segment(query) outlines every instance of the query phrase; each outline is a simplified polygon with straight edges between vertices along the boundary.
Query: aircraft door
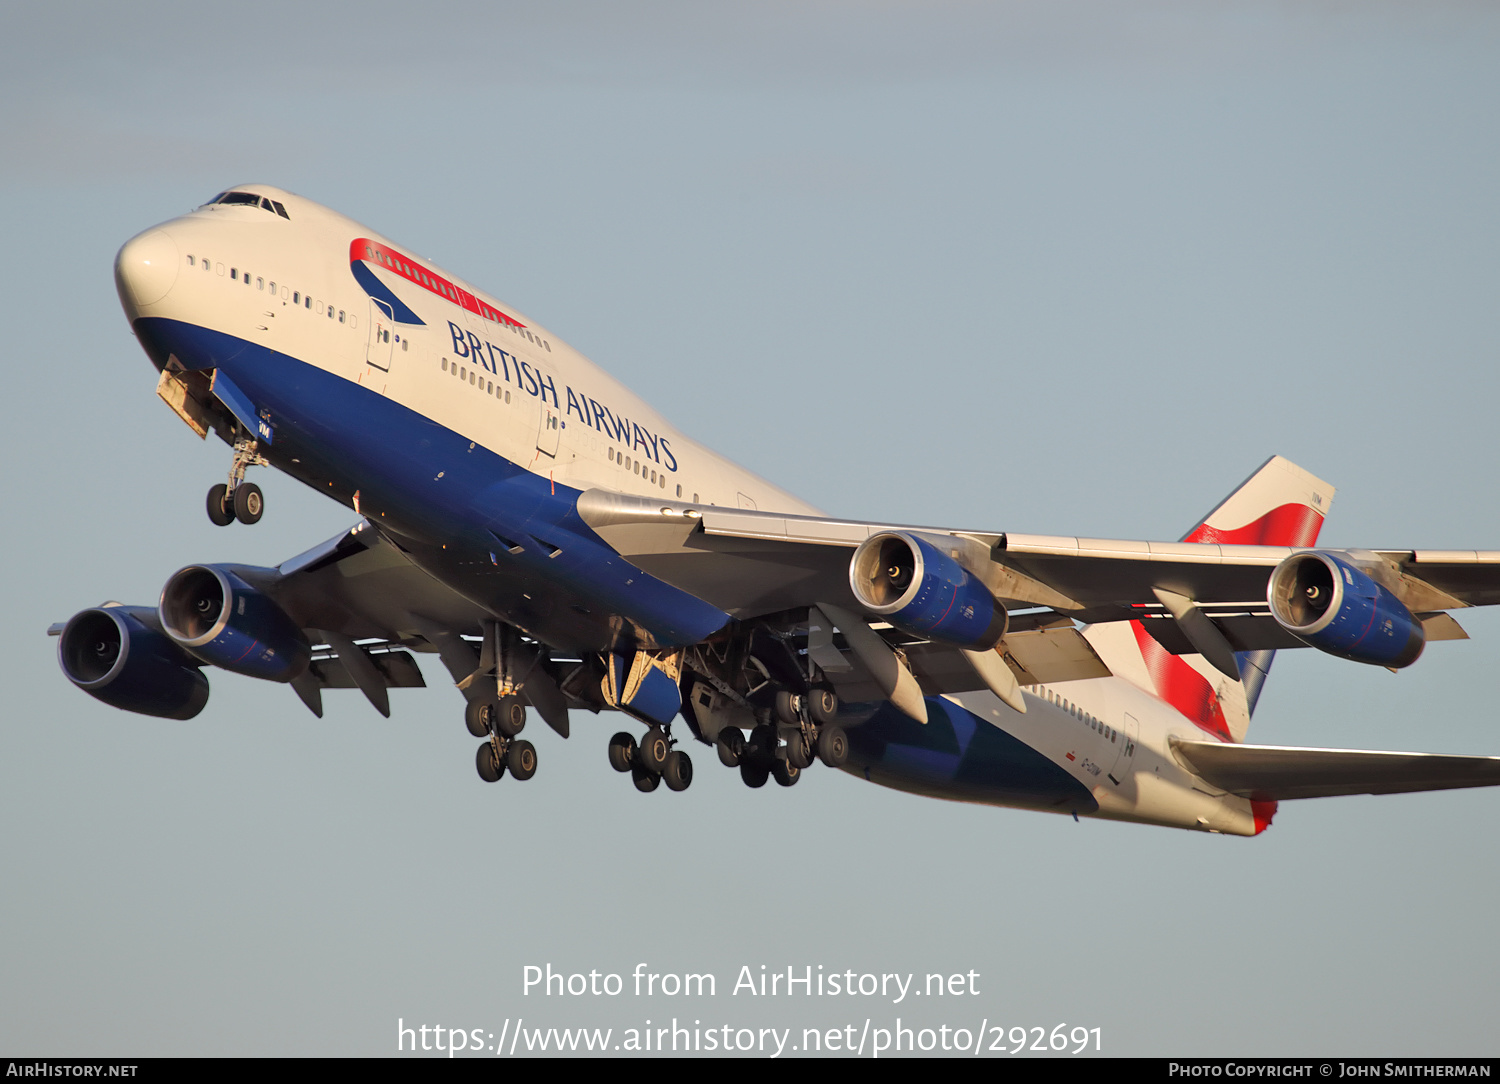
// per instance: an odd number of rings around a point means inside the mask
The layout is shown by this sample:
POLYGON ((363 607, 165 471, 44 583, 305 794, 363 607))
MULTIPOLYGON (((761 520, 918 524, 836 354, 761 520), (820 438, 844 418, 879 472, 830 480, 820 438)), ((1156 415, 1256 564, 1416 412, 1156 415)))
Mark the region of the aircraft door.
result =
POLYGON ((1133 758, 1138 737, 1139 726, 1136 718, 1127 713, 1124 717, 1123 733, 1120 735, 1117 754, 1113 765, 1108 772, 1109 779, 1117 785, 1122 784, 1133 765, 1133 758))
POLYGON ((559 413, 543 394, 541 401, 541 416, 536 447, 539 452, 555 458, 558 453, 562 420, 559 413))
POLYGON ((367 347, 367 364, 384 372, 388 372, 391 364, 393 353, 394 322, 392 310, 383 302, 371 297, 370 316, 370 334, 367 347))

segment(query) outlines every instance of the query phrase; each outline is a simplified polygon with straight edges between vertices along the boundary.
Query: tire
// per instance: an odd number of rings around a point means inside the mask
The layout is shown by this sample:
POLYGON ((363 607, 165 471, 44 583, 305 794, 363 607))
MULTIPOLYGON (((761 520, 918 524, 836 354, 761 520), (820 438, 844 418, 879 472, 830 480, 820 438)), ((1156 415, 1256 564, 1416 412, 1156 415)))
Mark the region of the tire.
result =
POLYGON ((726 726, 719 731, 715 743, 720 761, 724 766, 732 768, 740 764, 745 745, 745 739, 742 731, 732 726, 726 726))
POLYGON ((503 761, 496 756, 493 745, 489 742, 481 743, 476 752, 476 769, 481 779, 489 783, 497 782, 504 773, 505 765, 503 761))
POLYGON ((676 793, 686 790, 691 784, 693 771, 690 757, 679 750, 673 750, 667 757, 662 777, 668 788, 676 793))
POLYGON ((765 785, 769 777, 769 771, 762 765, 748 761, 742 761, 739 767, 742 780, 748 787, 759 788, 765 785))
POLYGON ((618 772, 629 772, 636 757, 636 743, 634 737, 626 732, 618 732, 609 741, 609 763, 618 772))
POLYGON ((264 510, 264 499, 259 487, 252 483, 241 483, 235 489, 232 500, 234 518, 243 524, 250 525, 260 521, 264 510))
POLYGON ((664 732, 660 728, 651 727, 641 740, 638 752, 639 763, 653 774, 660 775, 671 750, 670 744, 664 732))
POLYGON ((778 784, 784 787, 790 787, 797 783, 801 775, 801 769, 787 761, 778 759, 774 764, 771 773, 778 784))
POLYGON ((809 694, 807 698, 808 711, 814 722, 822 726, 833 725, 836 721, 839 704, 838 697, 832 690, 823 688, 814 688, 809 694))
POLYGON ((523 781, 531 778, 535 774, 537 767, 537 755, 534 747, 529 741, 517 740, 510 743, 506 756, 506 765, 514 779, 523 781))
POLYGON ((784 688, 776 692, 774 700, 774 712, 778 721, 787 725, 796 725, 800 723, 799 696, 784 688))
POLYGON ((778 744, 775 727, 761 724, 752 730, 741 757, 741 763, 750 762, 758 765, 768 772, 775 758, 775 754, 778 744))
POLYGON ((470 734, 475 737, 482 738, 488 737, 490 733, 490 723, 493 713, 493 703, 485 701, 475 701, 466 705, 465 712, 465 724, 470 734))
POLYGON ((848 761, 849 748, 847 735, 841 726, 831 725, 822 727, 818 736, 817 747, 818 756, 827 767, 838 768, 848 761))
POLYGON ((658 788, 662 777, 638 764, 631 769, 634 784, 637 790, 648 794, 658 788))
POLYGON ((235 518, 234 511, 226 506, 227 488, 226 484, 219 484, 210 488, 207 495, 206 506, 208 517, 212 523, 218 526, 226 526, 233 522, 235 518))
POLYGON ((501 736, 508 738, 515 737, 523 730, 526 722, 526 707, 518 696, 509 694, 499 699, 496 711, 496 728, 501 736))
POLYGON ((786 761, 799 770, 809 767, 815 758, 815 752, 813 746, 806 733, 799 729, 788 737, 786 761))

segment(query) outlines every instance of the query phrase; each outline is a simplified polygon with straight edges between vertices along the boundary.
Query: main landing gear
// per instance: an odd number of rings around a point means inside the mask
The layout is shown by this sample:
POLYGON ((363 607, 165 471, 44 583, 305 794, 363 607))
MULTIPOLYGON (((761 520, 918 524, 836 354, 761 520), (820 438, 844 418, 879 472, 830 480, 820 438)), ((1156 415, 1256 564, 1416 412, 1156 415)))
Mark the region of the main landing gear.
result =
POLYGON ((684 791, 691 785, 693 773, 692 762, 686 753, 672 747, 674 743, 663 727, 651 726, 639 743, 628 732, 619 732, 612 737, 609 744, 609 762, 617 771, 630 773, 637 789, 645 793, 653 792, 663 781, 672 791, 684 791))
POLYGON ((847 733, 835 722, 838 705, 837 697, 831 690, 814 689, 806 697, 783 690, 776 694, 773 721, 764 721, 752 729, 748 739, 738 727, 726 726, 720 730, 715 742, 721 763, 728 767, 738 767, 743 783, 752 788, 762 788, 771 777, 781 786, 789 787, 798 783, 802 773, 816 759, 835 769, 847 762, 849 751, 847 733))
POLYGON ((469 732, 474 736, 487 738, 476 750, 476 771, 485 782, 497 782, 508 769, 513 778, 524 781, 536 774, 537 754, 532 743, 517 738, 526 722, 526 708, 517 695, 509 694, 492 701, 471 702, 466 708, 465 719, 469 732))
POLYGON ((261 519, 264 508, 264 498, 258 486, 243 480, 246 469, 250 466, 270 464, 258 451, 258 442, 241 436, 236 442, 228 483, 215 485, 209 490, 206 502, 208 517, 215 525, 226 526, 236 520, 247 525, 256 523, 261 519))

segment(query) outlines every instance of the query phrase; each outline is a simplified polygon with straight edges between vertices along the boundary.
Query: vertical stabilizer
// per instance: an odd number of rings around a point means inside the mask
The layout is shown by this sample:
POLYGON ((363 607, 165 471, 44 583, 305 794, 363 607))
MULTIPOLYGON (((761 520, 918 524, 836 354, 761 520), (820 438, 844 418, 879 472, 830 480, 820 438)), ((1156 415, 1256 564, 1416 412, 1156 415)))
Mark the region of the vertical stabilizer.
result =
MULTIPOLYGON (((1199 655, 1170 655, 1137 620, 1092 626, 1086 635, 1110 670, 1170 704, 1205 733, 1222 741, 1242 742, 1274 656, 1274 651, 1238 652, 1235 657, 1242 680, 1226 677, 1199 655)), ((1280 456, 1272 457, 1181 539, 1185 542, 1302 547, 1314 545, 1335 491, 1332 486, 1280 456)))

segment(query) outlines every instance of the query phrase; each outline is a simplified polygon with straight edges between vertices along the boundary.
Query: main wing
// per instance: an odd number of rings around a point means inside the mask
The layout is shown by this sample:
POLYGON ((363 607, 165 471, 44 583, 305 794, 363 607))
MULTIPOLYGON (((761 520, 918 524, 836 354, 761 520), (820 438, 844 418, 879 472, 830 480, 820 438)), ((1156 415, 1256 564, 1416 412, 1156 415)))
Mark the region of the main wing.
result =
MULTIPOLYGON (((638 567, 743 619, 827 604, 857 612, 870 612, 851 584, 851 563, 860 545, 892 533, 925 541, 977 578, 1007 610, 1091 623, 1137 619, 1172 654, 1201 654, 1231 675, 1235 652, 1309 646, 1272 617, 1267 587, 1273 573, 1302 547, 1240 543, 1250 530, 1201 530, 1190 537, 1214 539, 1168 542, 1063 537, 823 518, 649 500, 593 489, 579 497, 579 514, 602 538, 638 567)), ((1387 593, 1413 615, 1425 640, 1464 638, 1463 630, 1443 611, 1500 602, 1500 551, 1340 550, 1337 560, 1387 593)), ((1308 498, 1324 505, 1333 490, 1277 456, 1263 466, 1237 494, 1264 478, 1294 472, 1325 491, 1308 498)))

